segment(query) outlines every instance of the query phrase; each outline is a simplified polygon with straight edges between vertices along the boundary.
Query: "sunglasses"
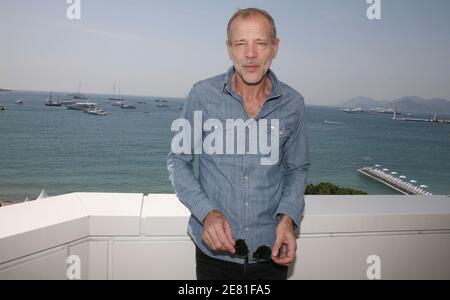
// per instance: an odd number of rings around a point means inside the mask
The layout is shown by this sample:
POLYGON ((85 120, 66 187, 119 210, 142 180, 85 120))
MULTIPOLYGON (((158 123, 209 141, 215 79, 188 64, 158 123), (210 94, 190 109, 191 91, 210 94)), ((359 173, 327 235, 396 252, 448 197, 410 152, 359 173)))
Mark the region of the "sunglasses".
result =
MULTIPOLYGON (((253 260, 259 262, 266 262, 271 260, 272 251, 270 247, 266 245, 261 245, 263 246, 258 247, 252 256, 253 260)), ((248 258, 249 252, 248 247, 245 241, 245 240, 240 239, 235 242, 235 256, 248 258)))

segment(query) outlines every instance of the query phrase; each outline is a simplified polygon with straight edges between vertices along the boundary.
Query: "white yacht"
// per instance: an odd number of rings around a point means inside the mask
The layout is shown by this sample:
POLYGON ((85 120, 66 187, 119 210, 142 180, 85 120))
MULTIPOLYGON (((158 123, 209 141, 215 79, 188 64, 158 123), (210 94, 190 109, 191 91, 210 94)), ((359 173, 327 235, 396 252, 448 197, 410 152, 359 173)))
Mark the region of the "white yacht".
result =
POLYGON ((68 109, 79 110, 86 110, 93 107, 97 107, 97 103, 89 102, 77 102, 79 103, 72 104, 67 106, 68 109))
POLYGON ((115 101, 110 104, 113 106, 119 106, 119 107, 125 104, 124 103, 123 101, 115 101))
POLYGON ((109 115, 102 109, 100 109, 96 107, 92 107, 88 109, 85 111, 89 114, 102 116, 109 115))

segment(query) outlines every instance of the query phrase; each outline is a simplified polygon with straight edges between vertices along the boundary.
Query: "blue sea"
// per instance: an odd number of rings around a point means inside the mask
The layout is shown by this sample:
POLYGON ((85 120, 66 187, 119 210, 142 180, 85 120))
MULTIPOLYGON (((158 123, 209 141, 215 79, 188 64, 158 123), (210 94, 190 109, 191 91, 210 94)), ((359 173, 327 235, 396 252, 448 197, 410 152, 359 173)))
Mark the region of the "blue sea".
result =
MULTIPOLYGON (((155 193, 174 193, 167 176, 166 161, 173 134, 170 130, 172 121, 178 117, 184 99, 160 97, 168 101, 169 107, 157 107, 156 97, 144 96, 125 96, 127 103, 136 106, 137 110, 125 110, 104 102, 110 95, 88 95, 91 102, 96 102, 108 112, 109 116, 96 116, 59 107, 46 107, 43 101, 50 95, 40 92, 14 92, 0 93, 0 105, 5 105, 8 111, 0 111, 0 200, 20 200, 36 198, 43 188, 50 196, 77 191, 155 193), (23 100, 23 105, 15 104, 18 99, 23 100)), ((450 125, 445 124, 392 121, 392 115, 382 114, 347 114, 334 107, 313 106, 308 104, 306 109, 311 158, 312 163, 308 179, 308 183, 330 182, 341 186, 362 190, 372 194, 397 194, 397 192, 358 173, 357 168, 378 164, 427 186, 433 194, 450 194, 450 125)), ((429 114, 419 115, 413 117, 431 118, 429 114)), ((450 116, 439 116, 449 120, 450 116)))

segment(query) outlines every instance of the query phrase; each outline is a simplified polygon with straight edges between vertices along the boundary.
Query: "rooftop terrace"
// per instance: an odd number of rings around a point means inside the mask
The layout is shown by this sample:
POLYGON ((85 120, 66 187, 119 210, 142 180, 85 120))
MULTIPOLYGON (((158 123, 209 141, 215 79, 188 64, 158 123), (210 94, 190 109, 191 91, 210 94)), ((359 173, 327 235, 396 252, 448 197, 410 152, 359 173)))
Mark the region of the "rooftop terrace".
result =
MULTIPOLYGON (((67 279, 68 268, 74 265, 68 259, 75 255, 80 258, 80 269, 81 279, 195 279, 194 245, 186 233, 189 212, 173 194, 164 194, 73 193, 0 208, 0 279, 67 279)), ((450 198, 446 196, 306 196, 306 208, 298 244, 297 260, 290 270, 288 279, 368 279, 367 274, 373 264, 368 258, 374 255, 380 258, 379 270, 382 279, 450 279, 450 198)))

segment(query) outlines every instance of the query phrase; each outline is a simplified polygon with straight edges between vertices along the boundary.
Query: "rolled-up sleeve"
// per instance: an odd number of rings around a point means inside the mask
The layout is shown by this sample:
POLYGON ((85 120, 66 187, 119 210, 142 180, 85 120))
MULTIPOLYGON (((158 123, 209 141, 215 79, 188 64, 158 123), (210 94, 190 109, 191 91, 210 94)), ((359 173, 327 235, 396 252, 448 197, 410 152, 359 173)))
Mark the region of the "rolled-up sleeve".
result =
POLYGON ((211 211, 217 208, 211 202, 201 187, 194 172, 194 135, 193 131, 194 125, 194 117, 196 94, 197 94, 195 84, 186 100, 179 118, 187 120, 191 126, 191 145, 189 153, 175 153, 171 150, 168 156, 167 165, 169 173, 169 178, 176 194, 178 198, 190 211, 195 218, 202 222, 207 214, 211 211))
POLYGON ((305 208, 304 194, 307 183, 307 174, 310 165, 308 141, 307 135, 305 113, 305 107, 303 98, 301 98, 300 108, 298 114, 298 120, 297 124, 283 147, 282 152, 283 153, 281 161, 283 169, 283 186, 282 197, 275 215, 282 214, 288 215, 294 222, 297 227, 300 227, 301 217, 305 208))

